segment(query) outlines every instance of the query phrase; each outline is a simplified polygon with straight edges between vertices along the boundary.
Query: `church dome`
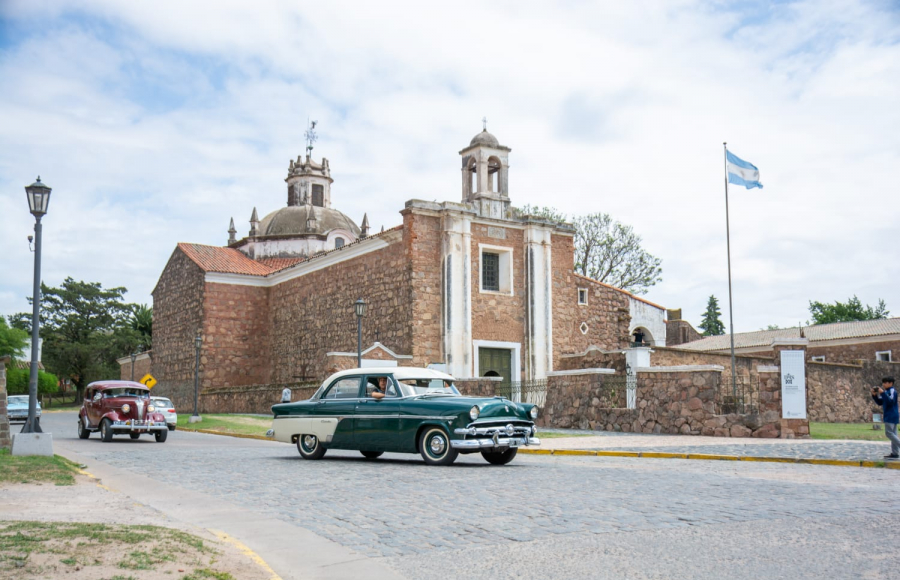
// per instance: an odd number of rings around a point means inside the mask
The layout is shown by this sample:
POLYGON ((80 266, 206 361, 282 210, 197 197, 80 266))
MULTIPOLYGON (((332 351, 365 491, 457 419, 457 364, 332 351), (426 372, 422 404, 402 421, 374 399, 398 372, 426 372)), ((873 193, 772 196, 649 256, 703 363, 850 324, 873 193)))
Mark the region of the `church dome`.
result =
POLYGON ((496 137, 494 136, 485 129, 474 137, 473 137, 470 143, 470 146, 481 145, 495 147, 499 147, 499 143, 496 137))
POLYGON ((354 236, 358 237, 360 233, 359 227, 347 216, 338 210, 310 205, 298 205, 284 207, 269 214, 261 220, 259 231, 259 236, 286 236, 327 235, 331 230, 342 229, 352 232, 354 236), (314 221, 310 220, 314 217, 314 221))

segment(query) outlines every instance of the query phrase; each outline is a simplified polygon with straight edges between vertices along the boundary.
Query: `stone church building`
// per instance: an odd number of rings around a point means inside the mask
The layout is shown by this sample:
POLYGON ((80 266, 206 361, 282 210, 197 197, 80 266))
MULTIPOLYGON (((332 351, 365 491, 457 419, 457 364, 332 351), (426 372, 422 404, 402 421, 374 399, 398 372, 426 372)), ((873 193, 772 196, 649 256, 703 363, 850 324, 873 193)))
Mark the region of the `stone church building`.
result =
POLYGON ((195 339, 199 333, 201 388, 277 385, 321 380, 334 370, 356 365, 357 321, 353 305, 360 297, 369 305, 361 326, 365 365, 440 365, 458 378, 492 375, 513 381, 541 379, 562 366, 560 358, 592 348, 611 351, 627 348, 636 334, 651 346, 665 346, 665 309, 624 291, 573 273, 573 227, 526 215, 511 207, 509 149, 484 129, 461 152, 461 198, 459 202, 406 201, 400 225, 378 233, 371 232, 365 216, 360 226, 338 209, 340 197, 327 158, 318 163, 307 156, 290 162, 287 178, 287 205, 259 219, 254 207, 248 235, 237 240, 233 219, 226 247, 178 243, 154 288, 154 344, 150 367, 164 395, 193 390, 195 339))

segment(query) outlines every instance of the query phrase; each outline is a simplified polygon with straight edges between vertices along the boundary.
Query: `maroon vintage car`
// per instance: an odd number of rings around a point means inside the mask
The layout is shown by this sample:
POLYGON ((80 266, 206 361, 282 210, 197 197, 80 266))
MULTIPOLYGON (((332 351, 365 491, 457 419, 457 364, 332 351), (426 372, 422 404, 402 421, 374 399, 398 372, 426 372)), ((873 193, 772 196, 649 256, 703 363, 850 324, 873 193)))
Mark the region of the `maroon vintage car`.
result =
POLYGON ((128 381, 102 381, 89 384, 85 389, 84 400, 78 419, 78 437, 87 440, 91 432, 99 431, 104 442, 112 441, 113 435, 128 433, 133 440, 139 438, 141 434, 153 433, 157 442, 166 442, 168 431, 165 416, 155 410, 151 402, 149 389, 139 383, 128 381))

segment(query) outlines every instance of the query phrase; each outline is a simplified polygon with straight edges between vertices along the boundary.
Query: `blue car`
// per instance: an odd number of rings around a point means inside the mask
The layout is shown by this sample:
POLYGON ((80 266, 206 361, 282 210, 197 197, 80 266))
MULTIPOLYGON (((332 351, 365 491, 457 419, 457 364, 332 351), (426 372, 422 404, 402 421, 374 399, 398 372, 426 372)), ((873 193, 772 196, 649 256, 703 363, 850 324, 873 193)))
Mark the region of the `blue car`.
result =
MULTIPOLYGON (((28 417, 29 397, 28 395, 13 395, 8 397, 8 417, 10 423, 17 421, 26 422, 28 417)), ((41 406, 39 401, 37 401, 36 414, 37 418, 41 417, 41 406)))

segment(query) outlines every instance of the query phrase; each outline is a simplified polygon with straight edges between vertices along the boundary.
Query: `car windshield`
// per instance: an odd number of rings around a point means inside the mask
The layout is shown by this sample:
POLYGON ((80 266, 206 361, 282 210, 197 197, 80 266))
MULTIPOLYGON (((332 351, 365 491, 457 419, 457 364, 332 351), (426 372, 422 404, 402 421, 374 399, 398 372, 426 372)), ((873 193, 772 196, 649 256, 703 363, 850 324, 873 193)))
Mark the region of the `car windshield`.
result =
POLYGON ((160 408, 170 408, 173 406, 170 400, 167 399, 157 398, 152 399, 152 403, 156 406, 160 408))
POLYGON ((7 399, 9 404, 28 404, 28 400, 29 400, 28 396, 11 396, 7 399))
POLYGON ((139 389, 127 388, 114 388, 103 391, 103 398, 126 397, 149 398, 148 392, 139 389))
POLYGON ((438 379, 403 379, 399 381, 406 396, 423 395, 461 396, 459 392, 449 381, 438 379))

